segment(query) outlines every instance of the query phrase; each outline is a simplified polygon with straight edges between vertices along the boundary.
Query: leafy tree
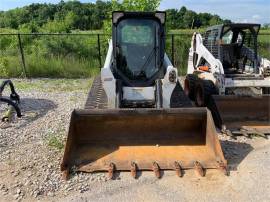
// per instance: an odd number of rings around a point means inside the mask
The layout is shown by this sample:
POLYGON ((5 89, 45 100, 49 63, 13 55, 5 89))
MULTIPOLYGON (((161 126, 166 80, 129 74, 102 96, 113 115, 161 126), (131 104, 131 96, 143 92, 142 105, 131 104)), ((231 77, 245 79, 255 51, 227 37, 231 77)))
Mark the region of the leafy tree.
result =
POLYGON ((180 16, 183 17, 187 11, 187 8, 184 6, 182 6, 179 11, 180 16))
POLYGON ((18 28, 21 33, 35 33, 39 32, 40 28, 36 22, 35 21, 31 21, 31 22, 20 25, 19 24, 19 28, 18 28))
POLYGON ((124 1, 116 0, 112 0, 112 4, 111 9, 112 10, 107 13, 107 19, 104 23, 104 27, 103 28, 104 32, 108 35, 111 35, 111 26, 112 28, 111 21, 111 13, 114 11, 120 10, 123 11, 155 11, 158 7, 160 4, 160 0, 122 0, 124 1))
MULTIPOLYGON (((36 31, 54 32, 52 31, 62 32, 74 30, 97 30, 103 28, 110 31, 111 12, 115 10, 134 11, 153 11, 157 9, 160 4, 160 0, 118 0, 104 1, 98 0, 94 3, 82 3, 79 1, 65 1, 61 0, 58 4, 36 3, 20 8, 12 9, 8 11, 0 11, 0 28, 7 28, 18 29, 23 31, 38 32, 36 31)), ((179 9, 171 9, 167 10, 167 25, 169 29, 176 29, 200 27, 204 27, 215 24, 227 22, 225 23, 231 22, 228 20, 222 20, 219 16, 206 13, 200 13, 198 14, 190 10, 183 6, 179 9)))
POLYGON ((67 33, 71 32, 70 26, 69 25, 64 22, 66 21, 53 20, 55 21, 50 21, 43 25, 41 31, 42 29, 42 32, 59 33, 67 33))
POLYGON ((160 4, 160 0, 123 0, 121 4, 119 4, 124 11, 155 11, 158 7, 160 4))
POLYGON ((196 18, 196 13, 190 10, 187 10, 184 15, 183 18, 183 28, 193 28, 194 26, 194 22, 196 18))
POLYGON ((211 26, 214 25, 222 23, 222 21, 219 16, 215 15, 213 16, 212 16, 209 22, 209 23, 211 26))
POLYGON ((175 29, 179 27, 180 19, 180 17, 179 13, 177 9, 168 9, 167 11, 166 9, 167 19, 167 28, 170 29, 175 29))

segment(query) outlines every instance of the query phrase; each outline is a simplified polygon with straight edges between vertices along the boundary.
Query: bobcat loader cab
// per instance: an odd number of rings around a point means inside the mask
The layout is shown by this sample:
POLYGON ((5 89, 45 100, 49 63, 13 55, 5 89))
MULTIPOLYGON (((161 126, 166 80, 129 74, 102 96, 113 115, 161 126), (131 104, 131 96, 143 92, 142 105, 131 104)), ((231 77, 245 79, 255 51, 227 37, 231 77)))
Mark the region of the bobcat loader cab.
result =
POLYGON ((170 108, 170 100, 172 92, 178 82, 177 73, 177 69, 173 67, 165 52, 165 31, 164 27, 165 21, 165 12, 148 13, 126 12, 114 12, 112 17, 113 27, 113 38, 109 45, 109 50, 107 54, 105 65, 102 69, 101 76, 104 88, 107 95, 110 108, 140 107, 157 108, 170 108))

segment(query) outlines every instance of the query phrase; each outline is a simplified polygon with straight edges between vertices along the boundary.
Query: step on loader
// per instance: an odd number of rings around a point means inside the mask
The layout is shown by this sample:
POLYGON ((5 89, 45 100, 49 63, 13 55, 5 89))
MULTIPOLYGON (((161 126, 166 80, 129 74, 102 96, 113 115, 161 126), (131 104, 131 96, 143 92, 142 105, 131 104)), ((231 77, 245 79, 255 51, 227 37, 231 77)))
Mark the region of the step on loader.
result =
POLYGON ((160 170, 174 170, 178 176, 182 176, 183 169, 195 169, 199 175, 204 175, 206 169, 218 168, 225 173, 227 164, 222 151, 211 114, 206 108, 199 108, 193 107, 190 101, 184 93, 179 83, 177 69, 174 68, 165 52, 165 12, 113 12, 112 21, 112 40, 110 41, 105 63, 100 75, 94 80, 84 109, 74 110, 71 116, 70 125, 61 169, 67 179, 70 169, 74 168, 78 171, 88 172, 107 171, 109 178, 113 178, 114 171, 130 171, 132 176, 136 178, 139 170, 151 170, 157 178, 161 177, 160 170))
POLYGON ((265 58, 260 57, 257 52, 257 41, 260 25, 258 24, 237 24, 231 24, 219 25, 208 28, 203 36, 198 33, 194 33, 191 43, 189 54, 187 75, 185 81, 184 90, 187 96, 192 100, 200 107, 207 107, 211 110, 215 123, 223 132, 243 135, 260 134, 265 137, 270 133, 270 61, 265 58))

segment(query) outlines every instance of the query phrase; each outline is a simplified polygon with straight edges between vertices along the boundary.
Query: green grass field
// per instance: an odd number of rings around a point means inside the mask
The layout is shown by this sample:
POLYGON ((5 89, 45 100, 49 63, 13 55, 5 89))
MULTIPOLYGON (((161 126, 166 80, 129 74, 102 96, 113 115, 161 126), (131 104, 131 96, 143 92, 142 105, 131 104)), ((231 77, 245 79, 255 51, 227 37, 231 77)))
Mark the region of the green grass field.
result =
MULTIPOLYGON (((27 76, 33 78, 37 77, 58 78, 89 78, 99 73, 100 63, 99 65, 98 43, 97 34, 102 34, 102 31, 98 30, 92 31, 73 31, 73 33, 82 33, 85 35, 73 35, 69 36, 65 35, 56 36, 44 35, 27 36, 23 35, 21 37, 24 55, 25 59, 26 71, 27 76)), ((0 35, 0 78, 23 77, 24 74, 21 56, 18 46, 18 35, 0 35)), ((169 34, 175 34, 174 39, 174 53, 175 65, 183 76, 186 72, 187 60, 191 37, 194 31, 203 33, 204 29, 196 30, 185 29, 187 30, 169 30, 169 34)), ((261 30, 258 40, 258 51, 260 55, 269 59, 270 59, 270 30, 261 30)), ((100 35, 101 66, 103 65, 106 55, 108 44, 108 36, 104 35, 100 35)), ((168 35, 166 41, 166 51, 169 57, 172 58, 172 49, 171 36, 168 35)), ((0 33, 16 33, 16 30, 4 29, 0 29, 0 33)))

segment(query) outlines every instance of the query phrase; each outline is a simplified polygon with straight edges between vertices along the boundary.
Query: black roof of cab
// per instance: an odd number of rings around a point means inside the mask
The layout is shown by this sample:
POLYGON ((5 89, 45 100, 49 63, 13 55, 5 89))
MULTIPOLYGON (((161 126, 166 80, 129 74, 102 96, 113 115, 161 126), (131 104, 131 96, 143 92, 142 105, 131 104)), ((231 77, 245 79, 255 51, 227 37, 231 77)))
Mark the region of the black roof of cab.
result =
POLYGON ((124 18, 145 18, 143 19, 150 18, 155 18, 159 20, 162 25, 164 25, 166 20, 166 12, 162 11, 148 12, 132 12, 118 11, 114 11, 112 14, 112 23, 114 24, 118 24, 119 21, 124 18))
POLYGON ((228 23, 230 24, 225 24, 215 25, 207 28, 206 31, 206 32, 212 30, 217 29, 221 32, 220 33, 225 29, 223 28, 227 27, 231 29, 249 29, 254 30, 255 34, 258 34, 259 30, 261 25, 260 24, 252 23, 228 23))

